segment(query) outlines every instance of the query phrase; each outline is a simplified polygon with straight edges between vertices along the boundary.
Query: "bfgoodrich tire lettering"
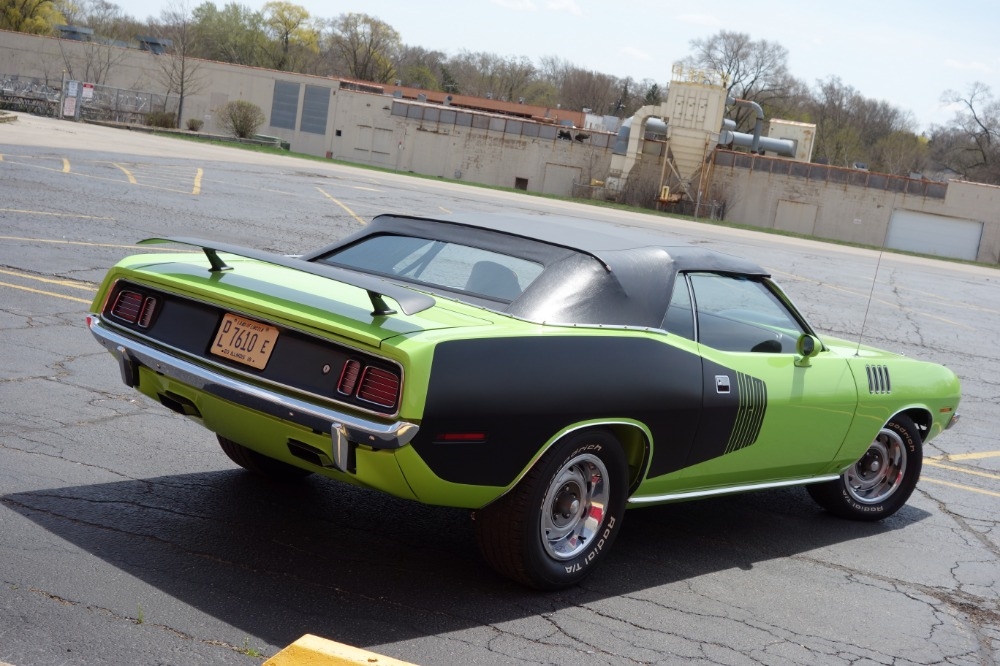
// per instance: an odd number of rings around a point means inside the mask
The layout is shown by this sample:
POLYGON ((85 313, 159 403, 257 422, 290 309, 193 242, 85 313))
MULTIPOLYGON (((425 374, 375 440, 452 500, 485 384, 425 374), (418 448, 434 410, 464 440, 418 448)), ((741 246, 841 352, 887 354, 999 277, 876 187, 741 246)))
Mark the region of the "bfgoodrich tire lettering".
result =
POLYGON ((575 584, 591 573, 606 555, 621 528, 627 496, 627 465, 621 445, 608 430, 594 429, 573 434, 557 443, 545 454, 511 492, 476 514, 476 529, 479 545, 485 559, 500 573, 526 585, 543 590, 559 589, 575 584))
POLYGON ((829 512, 844 518, 866 521, 875 521, 891 516, 905 504, 915 487, 922 468, 922 444, 919 432, 911 419, 903 415, 897 415, 882 428, 864 455, 839 478, 833 481, 807 486, 807 490, 815 501, 829 512))
POLYGON ((224 437, 217 435, 218 440, 223 451, 234 463, 253 473, 281 483, 288 483, 296 481, 313 473, 309 471, 268 457, 224 437))

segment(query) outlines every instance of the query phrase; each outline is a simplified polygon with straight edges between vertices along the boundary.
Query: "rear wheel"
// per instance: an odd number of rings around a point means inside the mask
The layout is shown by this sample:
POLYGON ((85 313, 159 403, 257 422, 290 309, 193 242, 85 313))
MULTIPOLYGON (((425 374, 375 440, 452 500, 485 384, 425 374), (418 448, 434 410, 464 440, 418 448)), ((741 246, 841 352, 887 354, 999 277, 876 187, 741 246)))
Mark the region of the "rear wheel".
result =
POLYGON ((285 483, 294 482, 312 474, 310 471, 268 457, 224 437, 217 435, 218 440, 223 451, 234 463, 253 473, 270 479, 274 481, 285 483))
POLYGON ((891 516, 905 504, 915 487, 922 468, 922 444, 919 432, 912 420, 903 415, 897 415, 882 428, 863 456, 836 480, 807 486, 808 492, 819 505, 837 516, 856 520, 875 521, 891 516))
POLYGON ((592 430, 575 434, 555 444, 508 494, 476 514, 476 529, 479 545, 484 557, 499 573, 537 589, 558 589, 577 583, 592 572, 609 550, 621 527, 627 496, 627 465, 621 445, 609 431, 592 430))

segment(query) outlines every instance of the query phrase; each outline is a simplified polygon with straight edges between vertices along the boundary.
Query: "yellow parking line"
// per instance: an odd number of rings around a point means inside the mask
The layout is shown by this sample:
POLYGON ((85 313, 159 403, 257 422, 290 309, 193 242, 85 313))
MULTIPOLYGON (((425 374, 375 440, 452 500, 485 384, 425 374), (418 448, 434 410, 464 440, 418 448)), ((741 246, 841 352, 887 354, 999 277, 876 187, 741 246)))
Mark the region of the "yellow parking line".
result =
POLYGON ((70 173, 70 164, 68 159, 64 158, 62 159, 63 165, 62 172, 65 173, 70 173))
MULTIPOLYGON (((192 253, 197 251, 187 249, 175 249, 158 246, 154 249, 149 246, 128 245, 59 240, 35 238, 6 236, 0 236, 0 240, 10 240, 27 242, 50 243, 55 244, 78 245, 92 247, 102 247, 128 249, 136 251, 151 252, 161 253, 162 252, 169 252, 192 253)), ((97 218, 100 219, 112 219, 110 218, 97 218)), ((1 208, 0 212, 4 212, 1 208)))
POLYGON ((961 454, 946 454, 941 456, 929 458, 932 460, 959 461, 968 460, 976 460, 996 457, 1000 457, 1000 451, 988 451, 990 452, 985 452, 961 454))
POLYGON ((48 296, 51 296, 89 305, 91 300, 62 295, 57 293, 44 291, 18 285, 2 282, 0 282, 0 286, 2 286, 48 296))
POLYGON ((197 168, 196 175, 194 181, 194 185, 192 193, 194 195, 198 195, 200 192, 203 173, 202 168, 197 168))
POLYGON ((55 284, 66 287, 91 291, 96 291, 96 285, 84 282, 61 279, 54 279, 37 276, 21 272, 0 269, 0 274, 10 275, 47 283, 55 284))
POLYGON ((924 460, 924 464, 930 466, 971 475, 1000 480, 1000 474, 989 473, 951 465, 947 465, 933 460, 924 460))
POLYGON ((930 483, 967 491, 994 497, 1000 497, 1000 492, 996 492, 959 484, 923 477, 920 480, 921 483, 930 483))
POLYGON ((326 197, 335 203, 343 209, 362 225, 366 225, 365 220, 360 217, 344 204, 320 188, 317 187, 317 190, 326 197))
POLYGON ((0 208, 0 212, 24 214, 61 217, 69 217, 83 219, 104 220, 113 221, 116 219, 111 217, 94 216, 69 213, 62 213, 17 209, 10 209, 0 208))
POLYGON ((127 177, 130 184, 138 184, 135 178, 130 171, 123 166, 117 163, 111 163, 123 172, 124 172, 127 177))
POLYGON ((439 209, 445 213, 447 214, 451 214, 453 212, 448 209, 442 206, 439 206, 439 209))

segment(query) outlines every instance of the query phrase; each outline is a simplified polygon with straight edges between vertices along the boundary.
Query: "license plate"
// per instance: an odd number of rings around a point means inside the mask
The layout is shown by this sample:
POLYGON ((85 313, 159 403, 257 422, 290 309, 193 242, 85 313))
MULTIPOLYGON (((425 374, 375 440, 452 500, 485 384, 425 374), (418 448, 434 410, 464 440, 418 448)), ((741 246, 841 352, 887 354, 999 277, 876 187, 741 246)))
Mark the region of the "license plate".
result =
POLYGON ((226 313, 219 327, 210 351, 214 354, 259 369, 264 369, 269 359, 279 334, 277 328, 230 313, 226 313))

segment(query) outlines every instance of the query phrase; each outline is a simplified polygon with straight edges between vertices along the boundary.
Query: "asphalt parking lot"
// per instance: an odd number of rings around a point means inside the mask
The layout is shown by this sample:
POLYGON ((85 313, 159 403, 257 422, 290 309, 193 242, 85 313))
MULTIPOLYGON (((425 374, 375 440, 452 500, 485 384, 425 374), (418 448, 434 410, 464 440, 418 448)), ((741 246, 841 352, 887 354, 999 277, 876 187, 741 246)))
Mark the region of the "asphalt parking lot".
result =
POLYGON ((456 184, 26 116, 0 129, 0 661, 22 666, 61 664, 254 664, 308 632, 417 664, 992 664, 1000 661, 1000 389, 1000 269, 832 245, 456 184), (769 268, 819 331, 948 365, 963 379, 962 421, 927 447, 923 476, 908 506, 883 524, 851 524, 825 515, 798 487, 632 511, 608 561, 581 586, 550 595, 528 591, 496 576, 478 557, 467 513, 406 502, 315 478, 291 489, 260 482, 230 464, 208 432, 124 387, 114 363, 86 332, 83 318, 105 269, 122 257, 147 250, 134 242, 155 235, 201 236, 283 253, 299 253, 351 232, 380 212, 434 213, 509 210, 594 217, 614 224, 658 227, 692 242, 753 259, 769 268))

